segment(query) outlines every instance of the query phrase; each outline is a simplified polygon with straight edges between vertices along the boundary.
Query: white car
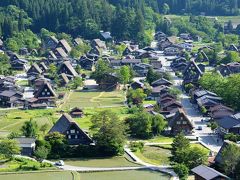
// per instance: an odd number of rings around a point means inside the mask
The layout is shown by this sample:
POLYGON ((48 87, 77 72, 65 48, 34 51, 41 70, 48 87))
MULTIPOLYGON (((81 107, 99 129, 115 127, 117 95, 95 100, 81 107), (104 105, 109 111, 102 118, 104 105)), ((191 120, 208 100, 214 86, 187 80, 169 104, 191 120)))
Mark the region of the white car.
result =
POLYGON ((54 165, 59 166, 64 166, 64 161, 62 160, 60 160, 54 163, 56 164, 54 165))

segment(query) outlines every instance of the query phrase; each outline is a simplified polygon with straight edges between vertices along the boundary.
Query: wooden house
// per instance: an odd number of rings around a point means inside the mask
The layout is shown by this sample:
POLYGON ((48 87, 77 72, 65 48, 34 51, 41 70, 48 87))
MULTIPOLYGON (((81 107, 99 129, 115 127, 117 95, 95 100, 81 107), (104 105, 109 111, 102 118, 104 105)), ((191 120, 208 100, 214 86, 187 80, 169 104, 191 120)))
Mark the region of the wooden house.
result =
POLYGON ((83 44, 83 40, 80 38, 75 38, 73 41, 73 45, 76 46, 81 45, 79 44, 83 44))
POLYGON ((89 145, 93 143, 93 141, 86 132, 82 130, 79 126, 71 117, 71 116, 65 113, 60 117, 60 118, 50 130, 49 133, 59 132, 60 133, 64 135, 65 135, 66 138, 69 145, 78 145, 82 144, 85 145, 89 145))
POLYGON ((187 135, 187 134, 191 134, 193 129, 194 129, 194 127, 190 119, 188 118, 183 110, 179 108, 174 117, 170 120, 168 125, 171 129, 171 133, 172 135, 176 135, 182 132, 183 133, 187 135))
POLYGON ((44 44, 46 49, 55 49, 57 46, 59 42, 57 38, 54 36, 50 36, 48 37, 44 40, 44 44))
POLYGON ((8 107, 10 108, 19 106, 23 105, 23 101, 22 100, 23 94, 21 92, 12 90, 5 90, 0 93, 0 105, 3 107, 8 107))
POLYGON ((86 57, 81 57, 79 63, 82 69, 93 71, 95 67, 95 61, 86 57))
POLYGON ((56 58, 62 58, 63 59, 68 57, 68 55, 62 47, 59 47, 55 49, 54 50, 53 52, 56 58))
POLYGON ((183 83, 185 84, 192 83, 197 83, 200 78, 203 74, 203 73, 196 63, 195 62, 194 60, 191 60, 187 65, 184 71, 183 72, 183 79, 184 79, 183 83))
POLYGON ((48 68, 44 62, 42 62, 38 64, 39 68, 43 71, 41 72, 45 72, 43 73, 47 72, 48 68))
POLYGON ((157 80, 153 82, 152 82, 151 86, 154 87, 163 85, 168 86, 172 86, 173 85, 172 82, 171 82, 164 78, 161 78, 157 80))
POLYGON ((229 116, 234 114, 234 110, 233 109, 228 107, 221 104, 217 105, 216 105, 210 108, 209 111, 210 117, 213 119, 218 119, 222 118, 226 116, 229 116))
POLYGON ((102 78, 101 79, 97 81, 98 86, 99 84, 99 89, 104 90, 112 90, 119 89, 119 78, 114 74, 104 74, 102 78))
POLYGON ((93 41, 92 39, 91 45, 92 47, 96 47, 96 45, 99 49, 106 50, 107 48, 105 42, 100 40, 101 39, 94 39, 93 41))
POLYGON ((15 139, 18 143, 18 144, 21 149, 21 155, 26 156, 32 156, 35 150, 36 146, 36 139, 34 138, 18 137, 20 138, 14 138, 14 141, 15 139))
POLYGON ((54 91, 52 87, 49 82, 44 82, 38 89, 34 94, 34 97, 37 99, 38 103, 45 103, 50 106, 51 105, 55 105, 55 100, 56 102, 57 95, 54 91))
POLYGON ((39 64, 33 63, 29 70, 27 71, 27 75, 30 76, 37 76, 42 74, 43 72, 39 66, 37 65, 39 64))
POLYGON ((70 80, 66 74, 65 73, 61 73, 59 76, 60 84, 60 86, 65 87, 70 81, 70 80))
POLYGON ((223 137, 225 137, 223 136, 230 133, 240 135, 240 119, 239 119, 233 115, 228 115, 230 116, 225 116, 219 119, 215 120, 215 121, 218 125, 218 130, 217 132, 223 137))
POLYGON ((73 108, 70 112, 71 117, 74 118, 79 118, 83 117, 84 113, 83 110, 77 107, 73 108))
POLYGON ((171 111, 172 109, 181 108, 182 108, 182 105, 178 102, 175 100, 168 102, 163 104, 161 108, 162 111, 171 111))
POLYGON ((76 77, 78 74, 73 67, 70 62, 71 61, 64 61, 61 65, 58 71, 59 75, 60 74, 64 73, 71 78, 76 77))
POLYGON ((57 48, 62 48, 66 54, 69 54, 70 53, 72 49, 68 42, 64 39, 61 39, 58 43, 57 48))
POLYGON ((196 167, 191 170, 192 171, 194 175, 194 179, 197 180, 229 180, 230 178, 223 174, 219 172, 212 168, 208 167, 204 165, 200 165, 196 167))
POLYGON ((218 70, 222 76, 228 76, 232 74, 240 73, 240 63, 238 62, 233 62, 228 64, 224 65, 226 64, 221 64, 218 69, 218 70))

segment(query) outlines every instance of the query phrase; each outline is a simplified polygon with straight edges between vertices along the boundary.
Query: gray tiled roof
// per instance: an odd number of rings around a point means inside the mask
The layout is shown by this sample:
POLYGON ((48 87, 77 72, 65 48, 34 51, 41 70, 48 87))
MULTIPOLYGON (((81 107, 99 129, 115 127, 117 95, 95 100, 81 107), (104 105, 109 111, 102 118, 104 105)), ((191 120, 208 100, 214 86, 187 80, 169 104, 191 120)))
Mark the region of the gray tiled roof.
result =
POLYGON ((191 171, 196 174, 203 178, 203 179, 207 180, 211 180, 215 178, 220 177, 227 179, 229 179, 228 177, 212 168, 202 165, 198 166, 192 169, 191 171))

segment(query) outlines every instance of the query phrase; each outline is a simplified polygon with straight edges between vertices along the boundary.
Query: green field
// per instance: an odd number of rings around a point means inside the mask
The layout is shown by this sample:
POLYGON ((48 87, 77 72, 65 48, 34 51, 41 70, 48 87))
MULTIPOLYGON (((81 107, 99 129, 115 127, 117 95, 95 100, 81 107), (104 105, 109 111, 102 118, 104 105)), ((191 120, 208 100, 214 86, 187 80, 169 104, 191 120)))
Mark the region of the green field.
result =
MULTIPOLYGON (((211 18, 216 17, 221 24, 224 24, 224 22, 229 22, 227 21, 231 20, 233 24, 240 24, 240 16, 206 16, 207 18, 211 18)), ((166 17, 172 19, 172 20, 180 18, 187 19, 189 18, 189 16, 183 15, 166 15, 166 17)))
POLYGON ((5 180, 43 180, 41 179, 48 180, 80 180, 80 178, 79 174, 75 172, 65 171, 60 171, 58 172, 39 172, 25 173, 19 174, 21 173, 7 174, 0 174, 0 179, 5 180))
POLYGON ((123 103, 125 98, 125 94, 121 91, 114 91, 112 92, 71 92, 68 99, 66 101, 63 105, 62 108, 68 108, 68 109, 76 107, 88 108, 91 107, 116 107, 123 106, 123 103))
POLYGON ((81 180, 169 180, 170 178, 170 176, 164 174, 159 172, 142 170, 133 170, 131 171, 121 171, 103 172, 86 173, 82 173, 80 174, 81 180))
POLYGON ((120 156, 118 157, 112 157, 106 158, 108 157, 102 158, 93 158, 95 159, 86 158, 68 159, 64 159, 65 164, 74 166, 85 167, 132 167, 141 166, 135 163, 131 162, 131 160, 126 157, 120 156))
POLYGON ((165 136, 158 135, 160 136, 157 136, 151 139, 147 140, 148 142, 157 143, 172 143, 174 138, 165 136))
MULTIPOLYGON (((152 164, 159 165, 168 165, 170 164, 171 150, 171 144, 165 144, 163 145, 158 145, 144 146, 143 152, 138 151, 134 153, 137 155, 137 156, 145 162, 152 164)), ((210 150, 207 149, 200 144, 190 144, 191 147, 197 147, 203 149, 201 150, 207 153, 205 154, 209 154, 210 150)))
POLYGON ((36 121, 39 127, 40 127, 44 124, 48 124, 49 128, 50 129, 53 124, 58 118, 61 115, 54 112, 56 111, 52 110, 3 110, 5 111, 0 111, 0 137, 4 137, 5 136, 11 132, 16 132, 20 130, 24 122, 30 120, 31 118, 35 121, 36 121))
POLYGON ((142 152, 139 151, 135 153, 139 158, 145 162, 152 164, 159 165, 169 165, 170 163, 171 152, 170 150, 166 148, 167 149, 157 146, 145 146, 142 152))

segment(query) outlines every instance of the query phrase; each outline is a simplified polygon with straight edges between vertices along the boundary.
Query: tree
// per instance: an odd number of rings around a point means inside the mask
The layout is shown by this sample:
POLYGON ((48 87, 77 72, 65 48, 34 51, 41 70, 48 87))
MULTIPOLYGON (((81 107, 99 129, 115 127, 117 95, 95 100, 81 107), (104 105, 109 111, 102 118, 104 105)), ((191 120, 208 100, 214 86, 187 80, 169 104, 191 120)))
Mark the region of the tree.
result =
POLYGON ((187 150, 187 154, 185 162, 182 162, 190 169, 191 169, 207 162, 207 158, 208 156, 207 152, 202 149, 203 148, 195 147, 191 147, 191 148, 187 150))
POLYGON ((78 77, 75 77, 70 84, 70 87, 73 89, 77 89, 78 87, 83 85, 83 83, 82 78, 78 77))
POLYGON ((142 104, 143 101, 146 97, 146 95, 143 90, 138 88, 138 89, 135 90, 131 89, 127 92, 127 98, 128 104, 132 104, 131 103, 135 105, 139 105, 142 104))
POLYGON ((169 5, 166 3, 163 4, 162 13, 166 15, 167 14, 169 13, 170 9, 169 5))
POLYGON ((57 68, 53 63, 49 65, 49 70, 48 71, 51 78, 56 78, 57 76, 57 68))
POLYGON ((146 80, 149 84, 153 84, 151 83, 153 82, 160 78, 161 77, 160 74, 159 74, 156 72, 154 72, 153 68, 149 68, 146 78, 146 80))
POLYGON ((233 51, 229 51, 228 53, 227 51, 227 54, 225 58, 223 58, 221 62, 225 64, 233 62, 240 62, 240 58, 238 52, 233 51))
POLYGON ((48 128, 48 124, 46 123, 44 124, 40 127, 40 131, 44 132, 42 133, 45 134, 48 128))
POLYGON ((24 123, 21 129, 22 133, 25 137, 36 137, 37 135, 38 130, 38 126, 36 122, 31 119, 29 120, 31 121, 28 121, 24 122, 24 123))
POLYGON ((152 136, 152 118, 150 114, 145 112, 139 112, 141 113, 137 113, 125 119, 126 123, 129 127, 130 132, 131 136, 135 137, 144 138, 148 138, 152 136))
POLYGON ((78 74, 81 74, 81 66, 78 64, 75 69, 78 74))
POLYGON ((237 145, 233 144, 228 144, 223 150, 221 154, 221 158, 222 158, 221 162, 221 166, 224 170, 226 174, 230 175, 234 174, 234 172, 238 163, 240 160, 240 154, 239 147, 237 145))
POLYGON ((121 66, 119 73, 120 75, 120 79, 121 83, 123 83, 125 85, 129 82, 131 77, 130 68, 129 66, 121 66))
POLYGON ((152 116, 152 126, 151 124, 152 128, 152 131, 153 135, 159 135, 165 128, 167 124, 163 116, 161 115, 155 115, 157 116, 152 116))
POLYGON ((172 152, 171 150, 172 156, 174 161, 178 162, 182 161, 181 157, 181 153, 189 149, 190 147, 190 143, 188 139, 184 137, 185 136, 181 133, 179 134, 174 138, 172 146, 172 152))
POLYGON ((42 146, 38 147, 34 153, 35 156, 39 159, 46 159, 49 153, 49 151, 46 147, 42 146))
POLYGON ((14 155, 20 154, 20 147, 17 142, 18 141, 12 140, 4 139, 0 141, 0 154, 4 156, 6 158, 10 158, 10 160, 13 156, 14 155))
POLYGON ((116 114, 111 111, 107 110, 98 113, 92 116, 91 121, 93 125, 92 125, 91 129, 95 132, 92 138, 96 141, 96 145, 101 153, 106 156, 110 156, 114 155, 123 154, 124 152, 124 143, 126 139, 126 127, 116 114))
POLYGON ((50 144, 51 150, 49 156, 52 158, 59 158, 63 156, 65 154, 66 154, 67 143, 65 135, 61 134, 58 132, 52 132, 54 133, 50 133, 45 136, 45 140, 50 144))
POLYGON ((104 75, 109 73, 113 71, 112 70, 110 67, 108 62, 106 61, 104 61, 100 59, 101 60, 98 60, 95 71, 92 74, 92 78, 93 78, 98 82, 102 79, 104 75))
POLYGON ((173 170, 174 168, 174 172, 176 172, 180 179, 181 180, 186 180, 188 176, 189 172, 189 170, 187 166, 183 164, 176 164, 175 166, 174 164, 173 170))

